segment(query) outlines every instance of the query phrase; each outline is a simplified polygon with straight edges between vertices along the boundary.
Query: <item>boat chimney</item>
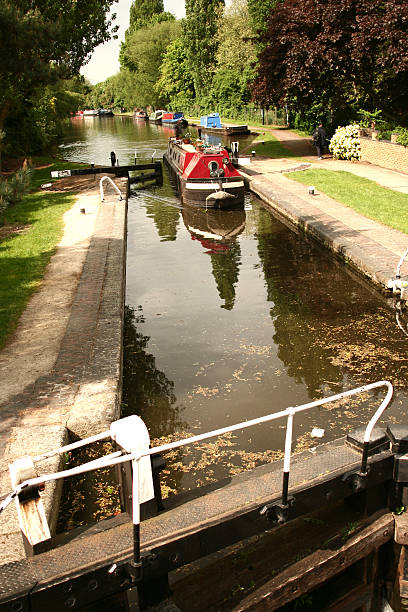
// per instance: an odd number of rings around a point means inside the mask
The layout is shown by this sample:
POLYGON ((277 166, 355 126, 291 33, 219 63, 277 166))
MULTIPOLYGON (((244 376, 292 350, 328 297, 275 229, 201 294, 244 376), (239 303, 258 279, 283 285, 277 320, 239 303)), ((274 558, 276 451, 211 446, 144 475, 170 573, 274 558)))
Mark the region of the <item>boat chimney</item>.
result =
POLYGON ((234 165, 237 165, 238 163, 239 151, 239 142, 237 141, 231 143, 231 154, 232 158, 231 160, 234 165))

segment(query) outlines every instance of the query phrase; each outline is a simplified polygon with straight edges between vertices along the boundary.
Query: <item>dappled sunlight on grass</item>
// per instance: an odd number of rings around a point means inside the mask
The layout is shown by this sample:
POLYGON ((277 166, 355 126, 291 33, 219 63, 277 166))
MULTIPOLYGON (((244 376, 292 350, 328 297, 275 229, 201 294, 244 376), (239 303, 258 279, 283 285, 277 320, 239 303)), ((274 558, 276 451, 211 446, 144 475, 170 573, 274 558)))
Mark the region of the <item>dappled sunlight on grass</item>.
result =
POLYGON ((372 219, 408 234, 408 219, 407 215, 408 205, 408 195, 385 188, 368 179, 360 177, 345 171, 334 171, 322 169, 312 169, 299 172, 288 173, 286 176, 301 183, 308 185, 313 184, 317 190, 331 197, 341 203, 372 219))
MULTIPOLYGON (((26 231, 14 234, 11 229, 0 242, 0 347, 2 347, 10 333, 14 330, 23 311, 30 297, 38 288, 44 275, 45 269, 63 234, 63 214, 74 204, 75 196, 71 193, 45 192, 35 191, 26 195, 20 203, 6 212, 7 225, 26 226, 26 231)), ((55 166, 33 171, 33 187, 37 187, 46 180, 50 181, 50 172, 55 166)), ((67 162, 59 162, 57 167, 68 167, 67 162)))

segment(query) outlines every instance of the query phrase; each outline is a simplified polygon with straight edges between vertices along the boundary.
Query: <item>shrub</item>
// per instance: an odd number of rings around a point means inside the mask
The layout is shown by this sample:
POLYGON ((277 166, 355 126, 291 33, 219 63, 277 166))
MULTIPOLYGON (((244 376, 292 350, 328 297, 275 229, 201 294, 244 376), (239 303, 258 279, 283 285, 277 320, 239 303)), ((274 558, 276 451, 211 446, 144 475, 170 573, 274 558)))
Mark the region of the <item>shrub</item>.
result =
POLYGON ((408 128, 399 127, 395 130, 398 132, 397 143, 406 147, 408 146, 408 128))
POLYGON ((20 201, 21 201, 24 195, 30 188, 32 172, 29 168, 23 167, 16 172, 13 177, 8 180, 0 177, 0 219, 1 223, 5 223, 5 214, 8 208, 15 205, 20 201))
POLYGON ((329 149, 332 153, 334 158, 338 159, 359 160, 361 156, 361 148, 359 136, 359 126, 356 124, 352 124, 344 127, 338 127, 330 141, 329 149))

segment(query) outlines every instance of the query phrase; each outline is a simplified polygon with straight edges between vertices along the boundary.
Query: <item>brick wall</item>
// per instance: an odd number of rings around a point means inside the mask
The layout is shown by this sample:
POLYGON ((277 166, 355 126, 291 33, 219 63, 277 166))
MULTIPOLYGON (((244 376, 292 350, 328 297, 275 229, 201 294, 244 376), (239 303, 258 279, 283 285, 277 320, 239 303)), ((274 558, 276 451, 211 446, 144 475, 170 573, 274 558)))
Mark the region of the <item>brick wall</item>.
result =
POLYGON ((371 138, 360 136, 361 148, 361 161, 368 162, 386 168, 406 173, 408 174, 408 147, 392 143, 388 141, 378 141, 371 138))

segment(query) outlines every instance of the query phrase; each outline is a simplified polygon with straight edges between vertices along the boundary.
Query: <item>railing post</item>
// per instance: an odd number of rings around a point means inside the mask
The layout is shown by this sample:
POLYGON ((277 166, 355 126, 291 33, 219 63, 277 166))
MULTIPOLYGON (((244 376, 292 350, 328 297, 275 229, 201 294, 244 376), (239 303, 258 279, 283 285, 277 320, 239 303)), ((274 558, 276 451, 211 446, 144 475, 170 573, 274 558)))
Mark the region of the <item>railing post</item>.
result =
POLYGON ((140 509, 139 486, 139 467, 140 457, 136 457, 132 461, 133 476, 132 497, 132 511, 133 533, 133 560, 130 565, 134 568, 134 577, 135 581, 140 582, 142 575, 142 567, 140 551, 140 509))
POLYGON ((287 506, 288 502, 288 490, 289 482, 290 466, 291 454, 292 440, 293 426, 294 412, 293 408, 289 408, 290 412, 287 419, 286 436, 285 441, 284 464, 283 476, 282 491, 282 502, 283 506, 287 506))

